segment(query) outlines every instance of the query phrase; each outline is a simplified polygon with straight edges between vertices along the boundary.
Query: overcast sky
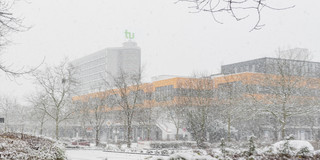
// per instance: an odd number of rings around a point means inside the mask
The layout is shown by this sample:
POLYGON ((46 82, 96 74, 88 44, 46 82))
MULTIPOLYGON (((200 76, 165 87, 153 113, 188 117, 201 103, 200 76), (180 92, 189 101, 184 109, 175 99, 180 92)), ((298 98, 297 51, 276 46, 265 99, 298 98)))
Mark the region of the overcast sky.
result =
MULTIPOLYGON (((297 47, 306 48, 312 52, 314 61, 320 61, 320 0, 281 0, 281 5, 278 0, 273 1, 275 7, 283 7, 295 5, 293 9, 278 11, 264 9, 262 13, 262 23, 267 25, 262 30, 249 32, 256 21, 257 15, 251 14, 247 19, 237 23, 228 16, 221 15, 217 17, 225 24, 219 24, 213 20, 209 13, 190 13, 189 3, 177 3, 173 0, 41 0, 28 0, 26 1, 18 1, 13 7, 13 11, 16 15, 24 18, 24 25, 32 26, 29 31, 13 34, 10 39, 13 43, 3 51, 2 58, 9 64, 14 64, 14 67, 27 66, 34 66, 40 63, 45 56, 46 63, 57 63, 66 56, 73 60, 107 47, 114 47, 121 46, 125 39, 124 31, 127 30, 135 33, 135 40, 142 49, 142 62, 146 69, 146 78, 158 75, 189 75, 195 71, 204 71, 208 73, 219 73, 221 64, 228 64, 263 57, 274 57, 278 48, 285 49, 297 47)), ((18 78, 15 83, 9 80, 1 73, 0 78, 0 94, 8 94, 21 97, 33 91, 31 81, 25 79, 29 77, 18 78)))

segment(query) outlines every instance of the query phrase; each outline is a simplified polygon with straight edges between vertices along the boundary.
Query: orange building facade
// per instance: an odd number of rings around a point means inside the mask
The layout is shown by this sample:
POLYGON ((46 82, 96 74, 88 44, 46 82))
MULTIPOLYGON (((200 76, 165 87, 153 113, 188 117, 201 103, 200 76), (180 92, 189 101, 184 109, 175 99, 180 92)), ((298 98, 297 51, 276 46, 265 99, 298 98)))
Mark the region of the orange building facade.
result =
MULTIPOLYGON (((301 61, 272 58, 262 58, 254 60, 221 66, 221 74, 203 78, 173 77, 142 84, 138 87, 130 86, 126 92, 129 96, 131 92, 140 92, 139 99, 136 104, 137 108, 164 107, 195 107, 198 105, 207 105, 218 106, 223 103, 228 98, 227 93, 229 92, 233 100, 240 97, 242 101, 258 101, 263 104, 277 103, 279 95, 283 93, 290 92, 290 102, 298 106, 306 105, 308 102, 320 99, 320 63, 316 62, 301 61), (206 99, 206 104, 192 103, 191 102, 196 102, 200 99, 206 99), (276 66, 280 64, 287 64, 281 69, 276 66), (186 103, 186 100, 190 101, 186 103)), ((117 88, 111 91, 100 92, 82 96, 74 97, 75 102, 76 100, 84 101, 91 97, 99 97, 107 99, 109 101, 119 98, 117 88)), ((295 126, 295 130, 289 128, 288 132, 295 134, 298 139, 314 139, 309 128, 299 126, 295 126)), ((270 124, 266 124, 259 132, 262 132, 261 135, 266 137, 271 135, 270 124)), ((116 104, 107 102, 105 106, 105 111, 121 110, 116 104)), ((316 120, 316 124, 320 124, 320 118, 316 120)), ((260 121, 264 121, 269 116, 266 116, 260 121)), ((288 122, 292 127, 291 122, 288 122)), ((320 138, 320 134, 317 136, 320 138)))

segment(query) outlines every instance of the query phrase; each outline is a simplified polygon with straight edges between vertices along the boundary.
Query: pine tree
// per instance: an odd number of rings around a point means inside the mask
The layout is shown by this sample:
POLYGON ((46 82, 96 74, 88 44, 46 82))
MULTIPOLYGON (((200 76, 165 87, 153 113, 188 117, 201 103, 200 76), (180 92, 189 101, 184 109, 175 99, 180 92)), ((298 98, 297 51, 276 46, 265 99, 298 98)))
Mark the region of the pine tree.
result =
POLYGON ((256 151, 256 148, 254 140, 255 136, 250 136, 248 147, 249 147, 248 153, 248 157, 253 156, 251 155, 255 155, 256 151))
POLYGON ((221 138, 220 149, 224 160, 226 157, 226 152, 227 154, 226 147, 226 146, 224 138, 221 138))

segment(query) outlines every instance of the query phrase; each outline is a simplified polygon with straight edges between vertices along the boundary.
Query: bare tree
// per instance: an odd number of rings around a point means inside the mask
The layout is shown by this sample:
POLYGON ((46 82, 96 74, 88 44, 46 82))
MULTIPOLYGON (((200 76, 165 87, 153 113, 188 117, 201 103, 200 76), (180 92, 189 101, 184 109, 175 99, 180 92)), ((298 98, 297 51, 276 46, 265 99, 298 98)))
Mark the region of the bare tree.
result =
POLYGON ((146 138, 147 140, 151 140, 151 132, 153 128, 153 125, 156 124, 156 115, 155 108, 151 107, 148 107, 144 108, 137 108, 137 111, 135 112, 140 113, 135 116, 134 117, 134 121, 138 123, 140 126, 144 127, 147 131, 146 138))
POLYGON ((279 58, 269 59, 266 65, 266 74, 258 74, 251 79, 255 85, 251 85, 248 89, 252 98, 256 103, 255 107, 256 111, 270 114, 280 125, 281 138, 284 139, 286 135, 286 128, 291 117, 301 116, 313 112, 318 101, 318 96, 312 92, 313 88, 320 88, 318 80, 313 76, 316 76, 316 70, 312 71, 312 66, 308 65, 307 61, 311 55, 304 50, 296 50, 279 51, 279 58))
POLYGON ((18 132, 23 133, 28 129, 30 120, 29 116, 31 112, 30 111, 30 107, 19 104, 16 99, 5 95, 4 96, 0 96, 0 114, 4 119, 4 132, 10 132, 8 131, 14 132, 18 132))
POLYGON ((87 120, 94 129, 95 131, 95 138, 96 146, 99 146, 100 142, 100 133, 103 126, 106 122, 108 117, 106 111, 107 113, 106 106, 107 108, 106 103, 108 93, 104 91, 102 91, 95 94, 85 96, 83 102, 82 102, 84 107, 82 109, 80 112, 80 114, 84 114, 85 119, 87 120))
POLYGON ((230 143, 231 139, 231 127, 234 123, 235 122, 246 116, 248 117, 250 114, 247 113, 245 107, 249 104, 245 104, 245 99, 244 94, 245 88, 241 83, 239 80, 242 79, 236 75, 230 75, 232 76, 225 75, 224 76, 218 77, 216 78, 217 82, 215 83, 216 87, 216 93, 215 93, 218 100, 217 110, 219 114, 224 121, 227 125, 227 139, 230 143))
POLYGON ((4 119, 4 132, 10 131, 9 130, 9 128, 11 124, 12 124, 14 119, 13 117, 13 113, 18 104, 17 103, 16 99, 13 99, 7 96, 1 96, 0 99, 0 107, 1 113, 4 119))
MULTIPOLYGON (((22 19, 17 17, 10 11, 15 2, 14 0, 0 0, 0 52, 4 46, 8 44, 9 40, 7 39, 8 35, 9 35, 14 32, 18 32, 25 31, 29 29, 29 27, 24 26, 22 23, 22 19)), ((4 72, 10 78, 14 78, 23 75, 28 74, 36 70, 43 62, 41 63, 36 67, 29 69, 23 67, 19 69, 13 69, 12 64, 7 64, 2 60, 0 58, 0 70, 4 72)))
POLYGON ((253 10, 256 14, 256 22, 253 27, 250 31, 262 29, 261 28, 265 25, 261 23, 262 11, 264 8, 274 10, 284 10, 289 9, 294 7, 294 5, 287 7, 279 8, 275 7, 269 3, 267 3, 271 1, 269 0, 223 0, 225 1, 219 0, 177 0, 177 2, 175 3, 182 2, 188 2, 193 4, 190 8, 194 9, 193 13, 205 12, 209 12, 212 16, 215 22, 222 24, 223 22, 218 19, 217 17, 220 13, 229 15, 237 21, 240 21, 247 18, 251 15, 253 10))
POLYGON ((179 131, 183 125, 185 121, 185 113, 184 111, 185 107, 178 103, 175 103, 175 105, 168 105, 166 108, 167 112, 167 116, 170 122, 171 121, 173 123, 176 129, 175 139, 178 140, 179 140, 179 131))
POLYGON ((120 107, 120 113, 121 111, 124 121, 124 125, 126 129, 126 135, 127 147, 130 148, 131 146, 132 132, 132 128, 133 116, 134 118, 136 112, 136 108, 140 105, 142 105, 143 101, 142 96, 144 95, 143 93, 143 89, 141 79, 141 72, 137 73, 130 73, 126 72, 121 69, 119 69, 119 71, 118 75, 114 75, 110 74, 108 80, 110 81, 105 80, 106 84, 112 89, 110 91, 112 95, 117 95, 114 99, 116 106, 120 107))
POLYGON ((77 97, 73 97, 73 103, 74 103, 76 107, 76 111, 75 118, 73 118, 74 123, 79 125, 80 127, 80 133, 77 132, 78 135, 79 133, 81 137, 84 138, 89 138, 90 135, 89 135, 87 131, 88 127, 91 127, 89 120, 88 122, 89 113, 88 108, 89 108, 86 101, 88 100, 82 96, 75 96, 77 97))
POLYGON ((24 133, 26 125, 29 121, 27 116, 28 116, 30 112, 30 108, 27 107, 29 106, 23 106, 19 104, 15 107, 15 121, 17 129, 20 133, 24 133))
POLYGON ((22 20, 19 18, 15 17, 11 11, 10 11, 14 3, 14 1, 6 0, 0 0, 0 41, 0 48, 6 44, 7 44, 7 41, 6 36, 13 32, 17 32, 22 31, 26 29, 26 27, 22 25, 22 20))
POLYGON ((191 134, 193 138, 197 143, 197 146, 201 148, 205 147, 204 142, 207 141, 207 134, 209 122, 209 117, 210 117, 213 105, 213 82, 211 78, 206 76, 201 76, 199 77, 195 76, 195 78, 190 78, 183 81, 178 82, 180 87, 179 96, 177 102, 185 107, 184 109, 188 130, 191 134))
POLYGON ((315 142, 314 146, 318 148, 319 148, 320 143, 319 145, 319 143, 320 131, 318 127, 320 123, 319 118, 319 111, 315 111, 317 112, 314 112, 310 114, 307 115, 309 116, 305 116, 305 123, 307 123, 311 131, 311 137, 312 137, 311 139, 315 142))
POLYGON ((41 90, 45 93, 45 95, 48 100, 48 105, 43 105, 40 109, 44 111, 47 115, 55 121, 55 135, 56 139, 59 139, 59 127, 60 123, 70 118, 75 111, 72 104, 71 95, 72 97, 74 87, 76 83, 74 79, 73 80, 74 71, 73 67, 72 67, 65 58, 58 66, 47 66, 44 70, 32 73, 36 82, 39 86, 41 90))
POLYGON ((49 106, 50 104, 48 97, 45 93, 41 92, 37 92, 36 94, 35 92, 33 96, 28 96, 28 98, 27 98, 29 102, 32 107, 32 115, 31 119, 37 123, 37 127, 39 124, 39 134, 42 135, 43 135, 44 126, 46 122, 47 122, 49 118, 47 114, 43 109, 43 108, 47 108, 48 104, 49 106))

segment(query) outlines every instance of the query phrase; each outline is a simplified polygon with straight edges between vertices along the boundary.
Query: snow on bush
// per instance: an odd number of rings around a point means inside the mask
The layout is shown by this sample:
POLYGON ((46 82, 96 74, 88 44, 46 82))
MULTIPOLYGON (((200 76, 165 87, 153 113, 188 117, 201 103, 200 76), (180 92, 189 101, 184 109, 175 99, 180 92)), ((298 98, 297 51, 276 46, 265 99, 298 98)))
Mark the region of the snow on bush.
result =
POLYGON ((104 147, 104 151, 112 151, 117 152, 121 151, 117 145, 111 144, 107 144, 105 148, 104 147))
POLYGON ((36 159, 40 160, 45 159, 62 160, 66 159, 64 147, 61 144, 48 139, 31 136, 19 133, 6 133, 1 135, 0 136, 0 159, 36 159))
POLYGON ((193 145, 196 145, 196 142, 194 141, 153 141, 149 143, 150 147, 153 148, 157 149, 166 148, 174 148, 176 149, 185 147, 189 147, 193 145))
POLYGON ((308 141, 296 140, 282 140, 284 141, 280 141, 272 145, 273 153, 278 154, 293 156, 312 156, 313 151, 314 153, 314 149, 313 147, 308 141))
POLYGON ((238 159, 236 158, 242 156, 245 151, 244 149, 240 150, 241 149, 225 148, 223 152, 222 153, 221 148, 214 148, 216 149, 212 149, 210 155, 215 158, 220 159, 227 160, 238 159))
POLYGON ((278 142, 270 146, 263 148, 257 148, 254 141, 254 137, 251 137, 247 145, 240 147, 241 146, 236 147, 230 144, 226 145, 222 139, 219 147, 214 148, 210 150, 209 155, 215 158, 220 159, 257 159, 296 159, 294 158, 303 159, 308 159, 316 157, 320 157, 320 154, 314 154, 314 149, 312 145, 307 141, 295 140, 286 140, 278 142))
MULTIPOLYGON (((132 148, 131 147, 131 152, 135 152, 139 153, 150 154, 149 159, 156 160, 214 160, 212 159, 219 160, 235 160, 233 159, 242 160, 246 159, 249 160, 280 159, 320 159, 320 151, 315 152, 313 146, 309 142, 305 141, 288 139, 286 140, 280 141, 272 145, 270 144, 261 146, 261 144, 255 142, 255 137, 251 136, 247 142, 236 143, 238 142, 230 142, 226 143, 222 138, 220 144, 210 145, 215 147, 211 148, 203 149, 197 149, 190 147, 187 149, 176 147, 171 147, 181 143, 173 141, 174 142, 146 142, 139 146, 139 144, 132 148), (146 150, 145 147, 150 145, 152 143, 155 148, 149 147, 146 150), (159 157, 159 155, 169 155, 169 157, 159 157), (143 148, 140 153, 139 148, 143 148), (261 147, 266 146, 265 149, 261 147)), ((127 151, 125 145, 119 148, 114 145, 110 145, 105 148, 110 151, 115 150, 120 150, 127 151)))
POLYGON ((199 155, 196 153, 178 153, 171 155, 169 158, 169 160, 216 160, 216 159, 210 156, 206 155, 199 155))
POLYGON ((320 150, 316 150, 315 152, 314 150, 313 156, 314 154, 313 158, 316 159, 320 159, 320 150))

